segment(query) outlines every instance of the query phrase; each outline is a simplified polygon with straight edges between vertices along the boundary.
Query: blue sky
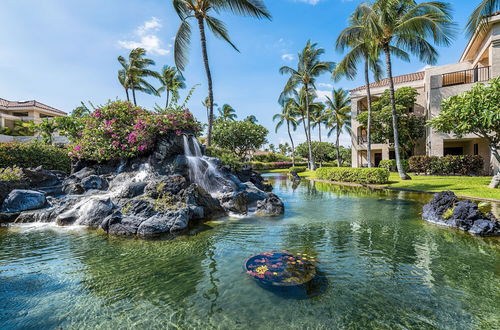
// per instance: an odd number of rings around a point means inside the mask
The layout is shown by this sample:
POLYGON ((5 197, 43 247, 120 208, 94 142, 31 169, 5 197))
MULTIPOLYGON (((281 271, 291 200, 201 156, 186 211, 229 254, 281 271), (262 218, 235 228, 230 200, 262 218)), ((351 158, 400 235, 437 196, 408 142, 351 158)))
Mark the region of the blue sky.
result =
MULTIPOLYGON (((0 0, 0 97, 12 100, 37 100, 68 112, 84 101, 91 101, 95 104, 105 103, 108 99, 125 98, 124 92, 117 80, 117 56, 129 54, 127 48, 142 46, 148 50, 148 56, 156 61, 158 69, 165 64, 173 65, 172 45, 179 23, 169 0, 93 0, 79 1, 57 0, 0 0)), ((277 72, 282 65, 295 65, 298 53, 309 38, 326 49, 325 60, 338 61, 342 56, 334 50, 334 42, 340 31, 345 27, 348 16, 361 1, 355 0, 266 0, 266 4, 273 16, 272 22, 230 15, 222 15, 222 19, 226 22, 232 38, 241 51, 237 52, 225 43, 208 35, 208 47, 214 82, 215 101, 220 105, 227 103, 235 108, 240 119, 252 114, 271 131, 269 141, 276 144, 288 141, 285 130, 274 135, 273 115, 281 110, 276 100, 287 79, 277 72)), ((188 106, 201 121, 206 121, 205 109, 200 104, 207 94, 197 30, 193 29, 190 62, 185 71, 188 86, 200 84, 188 106)), ((479 1, 453 1, 454 16, 460 28, 453 46, 441 49, 438 64, 454 63, 458 60, 467 41, 464 31, 464 26, 468 16, 479 1)), ((362 78, 334 83, 325 74, 319 81, 320 96, 330 93, 332 87, 352 88, 363 84, 362 78)), ((410 63, 395 62, 394 75, 420 71, 426 65, 413 58, 410 63)), ((164 99, 139 93, 138 104, 151 109, 155 103, 164 104, 164 99)), ((301 129, 294 134, 298 141, 305 140, 301 129)), ((342 144, 349 145, 348 136, 342 136, 342 144)))

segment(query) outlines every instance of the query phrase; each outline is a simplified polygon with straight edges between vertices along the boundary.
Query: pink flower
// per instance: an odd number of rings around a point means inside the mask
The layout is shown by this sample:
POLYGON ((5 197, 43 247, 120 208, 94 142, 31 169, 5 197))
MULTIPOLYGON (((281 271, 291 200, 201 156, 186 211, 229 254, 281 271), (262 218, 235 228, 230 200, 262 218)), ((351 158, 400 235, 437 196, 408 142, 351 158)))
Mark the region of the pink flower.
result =
POLYGON ((81 150, 81 146, 79 145, 76 146, 72 149, 75 151, 80 151, 81 150))

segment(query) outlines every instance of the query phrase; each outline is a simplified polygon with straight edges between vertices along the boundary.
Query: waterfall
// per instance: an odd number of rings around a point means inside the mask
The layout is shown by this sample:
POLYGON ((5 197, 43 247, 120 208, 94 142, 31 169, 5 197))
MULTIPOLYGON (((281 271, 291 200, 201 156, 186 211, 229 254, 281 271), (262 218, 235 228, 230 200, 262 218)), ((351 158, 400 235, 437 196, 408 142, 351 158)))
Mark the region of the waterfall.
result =
POLYGON ((233 188, 234 184, 231 180, 226 179, 222 173, 217 168, 211 160, 203 156, 200 146, 196 138, 192 136, 183 135, 183 139, 184 153, 188 163, 190 180, 205 189, 209 193, 213 195, 221 192, 223 187, 229 185, 233 188))

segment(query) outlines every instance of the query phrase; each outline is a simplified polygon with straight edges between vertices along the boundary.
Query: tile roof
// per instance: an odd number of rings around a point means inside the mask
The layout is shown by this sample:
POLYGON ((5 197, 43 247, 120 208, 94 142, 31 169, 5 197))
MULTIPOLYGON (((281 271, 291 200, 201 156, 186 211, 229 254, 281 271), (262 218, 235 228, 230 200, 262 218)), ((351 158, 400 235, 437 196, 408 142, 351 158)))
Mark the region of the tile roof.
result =
POLYGON ((37 109, 52 111, 58 113, 62 115, 66 115, 66 113, 65 112, 49 106, 47 105, 34 100, 26 101, 11 101, 4 99, 0 98, 0 108, 4 108, 4 110, 12 110, 30 108, 39 108, 37 109))
MULTIPOLYGON (((418 73, 414 73, 393 77, 394 83, 395 85, 410 82, 416 81, 423 80, 425 76, 425 72, 416 72, 418 73)), ((369 87, 374 88, 380 87, 389 86, 389 80, 390 79, 386 78, 377 82, 371 83, 369 87)), ((366 85, 364 85, 351 90, 351 92, 359 91, 362 90, 366 89, 366 85)))

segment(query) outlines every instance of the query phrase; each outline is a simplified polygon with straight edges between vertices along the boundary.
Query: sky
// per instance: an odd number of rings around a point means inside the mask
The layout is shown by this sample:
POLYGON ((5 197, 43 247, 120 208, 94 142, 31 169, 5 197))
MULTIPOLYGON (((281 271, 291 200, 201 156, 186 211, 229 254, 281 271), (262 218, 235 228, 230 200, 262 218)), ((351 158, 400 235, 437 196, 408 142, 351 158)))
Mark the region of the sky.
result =
MULTIPOLYGON (((111 100, 125 98, 125 93, 117 78, 119 68, 118 55, 127 56, 131 48, 140 47, 146 48, 148 57, 155 61, 157 70, 166 65, 174 65, 172 44, 179 25, 179 19, 173 9, 171 0, 93 0, 79 1, 57 0, 0 0, 0 98, 17 101, 34 99, 69 113, 83 101, 99 105, 111 100)), ((236 52, 231 46, 207 33, 208 50, 214 85, 214 101, 220 106, 226 103, 235 108, 239 119, 254 114, 260 123, 270 130, 268 141, 275 144, 288 142, 288 136, 284 128, 276 134, 272 117, 281 110, 277 100, 288 78, 279 74, 279 68, 284 65, 296 66, 298 53, 309 39, 325 49, 324 60, 339 62, 343 55, 335 50, 335 39, 346 26, 349 15, 362 0, 264 0, 273 17, 271 21, 225 14, 217 16, 226 23, 232 39, 241 52, 236 52)), ((200 121, 206 122, 206 112, 201 103, 207 94, 206 79, 200 48, 199 35, 194 25, 189 57, 190 61, 184 73, 188 87, 198 85, 187 106, 200 121)), ((465 21, 480 0, 451 1, 458 32, 451 47, 438 47, 440 56, 437 65, 457 62, 468 40, 464 32, 465 21)), ((318 79, 318 94, 321 98, 330 94, 333 87, 348 89, 363 85, 362 75, 352 81, 332 82, 329 75, 325 74, 318 79)), ((396 60, 393 67, 394 75, 404 74, 422 70, 427 65, 412 57, 410 64, 396 60)), ((138 104, 151 110, 156 103, 163 105, 166 99, 138 93, 138 104)), ((302 128, 292 134, 298 142, 306 140, 302 128)), ((350 146, 350 138, 344 134, 340 143, 350 146)), ((333 142, 333 138, 327 139, 324 135, 323 140, 333 142)))

